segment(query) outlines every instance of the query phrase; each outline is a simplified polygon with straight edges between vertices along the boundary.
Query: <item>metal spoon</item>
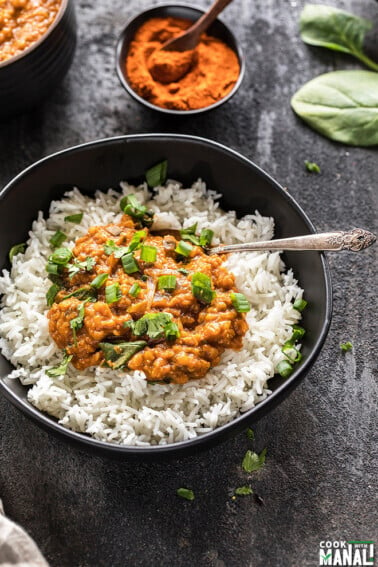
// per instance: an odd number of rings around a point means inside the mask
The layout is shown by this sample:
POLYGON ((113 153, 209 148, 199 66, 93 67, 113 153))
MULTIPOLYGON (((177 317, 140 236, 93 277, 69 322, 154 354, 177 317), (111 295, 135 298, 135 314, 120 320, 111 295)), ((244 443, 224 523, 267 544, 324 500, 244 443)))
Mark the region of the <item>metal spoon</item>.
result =
POLYGON ((359 228, 355 228, 347 232, 341 231, 313 234, 282 239, 241 244, 220 246, 207 249, 207 254, 219 254, 239 252, 268 250, 281 250, 304 251, 308 250, 327 251, 351 250, 356 252, 364 249, 372 245, 376 240, 376 236, 369 231, 359 228))
POLYGON ((187 30, 183 34, 168 41, 159 49, 169 51, 178 51, 180 52, 192 50, 196 47, 200 39, 201 34, 207 29, 216 18, 232 0, 216 0, 205 14, 204 14, 187 30))

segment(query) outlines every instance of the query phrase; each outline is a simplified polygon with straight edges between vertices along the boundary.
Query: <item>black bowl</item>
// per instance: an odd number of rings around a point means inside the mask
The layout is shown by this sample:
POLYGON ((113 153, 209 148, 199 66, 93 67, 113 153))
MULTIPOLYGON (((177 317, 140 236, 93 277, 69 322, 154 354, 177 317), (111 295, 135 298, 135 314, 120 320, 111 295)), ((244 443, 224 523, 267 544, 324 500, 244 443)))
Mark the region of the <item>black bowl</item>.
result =
POLYGON ((178 110, 163 108, 153 104, 139 96, 130 85, 127 75, 125 63, 130 44, 134 37, 137 30, 147 21, 155 17, 173 17, 186 19, 194 22, 200 18, 204 12, 197 8, 185 5, 169 4, 156 6, 141 13, 127 23, 120 36, 117 44, 116 55, 116 68, 118 76, 122 85, 131 96, 140 103, 149 108, 167 114, 184 116, 202 113, 218 107, 228 101, 237 91, 242 81, 245 70, 245 64, 243 55, 234 35, 226 25, 217 19, 207 30, 208 34, 221 40, 229 46, 237 55, 240 67, 240 71, 238 79, 233 88, 226 96, 215 103, 200 109, 188 110, 178 110))
POLYGON ((73 0, 62 0, 62 4, 55 20, 42 37, 21 53, 5 61, 0 63, 0 120, 8 119, 21 112, 29 110, 44 99, 59 83, 65 76, 72 62, 76 44, 76 23, 73 0))
MULTIPOLYGON (((239 216, 259 210, 263 215, 274 216, 276 223, 276 238, 314 233, 314 227, 301 208, 281 186, 257 166, 239 154, 217 143, 197 137, 168 134, 144 134, 101 140, 68 149, 43 159, 22 172, 0 192, 0 269, 9 268, 8 251, 15 243, 24 242, 27 238, 29 229, 39 210, 47 212, 51 200, 60 198, 65 191, 75 186, 87 194, 92 194, 96 190, 106 190, 110 187, 117 188, 121 179, 135 182, 142 181, 144 172, 152 165, 167 158, 169 178, 176 178, 188 186, 200 176, 212 189, 223 194, 222 207, 236 210, 239 216)), ((300 381, 310 369, 320 351, 330 326, 332 299, 329 271, 324 255, 315 251, 287 253, 285 259, 304 289, 309 306, 304 313, 303 324, 307 331, 302 351, 303 359, 295 368, 294 373, 286 380, 278 376, 269 381, 269 387, 274 392, 254 408, 215 430, 191 440, 163 446, 139 447, 120 446, 98 441, 86 435, 70 431, 57 423, 55 419, 37 410, 26 399, 27 388, 17 380, 6 378, 12 368, 11 364, 0 355, 0 389, 11 402, 40 425, 85 449, 123 457, 139 455, 143 458, 190 451, 216 443, 255 421, 277 405, 300 381)))

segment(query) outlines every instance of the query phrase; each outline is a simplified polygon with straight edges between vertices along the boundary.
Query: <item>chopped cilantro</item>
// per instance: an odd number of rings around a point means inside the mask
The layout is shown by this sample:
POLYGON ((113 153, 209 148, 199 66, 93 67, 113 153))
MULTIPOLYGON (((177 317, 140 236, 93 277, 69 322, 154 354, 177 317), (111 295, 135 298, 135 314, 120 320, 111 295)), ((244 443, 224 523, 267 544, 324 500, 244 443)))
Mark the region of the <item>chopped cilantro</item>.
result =
POLYGON ((67 355, 67 353, 64 353, 64 356, 62 362, 58 365, 54 367, 47 370, 46 373, 49 377, 53 377, 64 376, 66 373, 68 365, 71 360, 73 356, 74 355, 67 355))
POLYGON ((79 261, 75 258, 72 263, 68 266, 68 270, 69 278, 71 279, 81 271, 91 271, 95 265, 96 263, 95 259, 89 256, 83 261, 79 261))

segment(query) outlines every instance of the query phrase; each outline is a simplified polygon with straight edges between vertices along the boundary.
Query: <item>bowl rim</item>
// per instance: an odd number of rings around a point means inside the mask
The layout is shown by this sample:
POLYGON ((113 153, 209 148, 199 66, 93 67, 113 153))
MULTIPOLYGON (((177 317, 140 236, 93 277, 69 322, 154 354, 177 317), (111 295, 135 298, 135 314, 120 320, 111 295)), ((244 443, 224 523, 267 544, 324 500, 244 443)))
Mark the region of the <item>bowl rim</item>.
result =
MULTIPOLYGON (((259 418, 268 404, 275 405, 285 390, 291 391, 305 375, 314 363, 325 341, 330 326, 332 313, 332 291, 330 271, 324 252, 318 252, 322 265, 326 297, 325 307, 326 313, 318 339, 309 356, 305 359, 300 367, 274 391, 248 411, 240 414, 230 421, 208 432, 190 439, 164 445, 135 446, 115 444, 99 440, 84 433, 80 433, 66 428, 60 424, 52 417, 33 406, 29 402, 18 397, 8 385, 6 381, 8 377, 0 378, 0 389, 9 401, 34 421, 38 422, 44 428, 65 437, 69 441, 74 441, 78 445, 84 444, 93 452, 100 451, 119 456, 149 456, 156 455, 161 456, 192 449, 203 445, 207 442, 221 437, 223 432, 229 428, 237 427, 243 421, 245 427, 259 418)), ((40 167, 46 162, 86 148, 109 145, 124 141, 160 139, 190 141, 214 148, 231 155, 267 179, 301 216, 312 233, 316 232, 315 227, 301 207, 289 193, 272 177, 248 158, 221 143, 205 138, 192 135, 169 133, 149 133, 118 136, 99 139, 67 148, 46 156, 27 167, 6 184, 0 192, 0 204, 5 195, 24 177, 31 171, 40 167)))
POLYGON ((141 104, 153 110, 170 115, 181 116, 186 116, 200 114, 216 108, 230 100, 237 92, 243 80, 245 73, 245 58, 240 43, 231 29, 219 17, 214 20, 224 26, 233 39, 236 47, 236 54, 238 58, 240 69, 238 78, 235 84, 229 93, 224 97, 212 104, 202 108, 185 110, 170 109, 158 106, 148 101, 136 93, 127 80, 126 74, 123 70, 121 58, 121 54, 125 40, 125 36, 129 27, 140 18, 151 13, 151 17, 162 8, 184 8, 198 13, 199 17, 206 11, 189 4, 173 3, 162 3, 142 11, 127 21, 119 35, 116 46, 116 71, 121 84, 131 97, 141 104))
POLYGON ((56 28, 63 16, 66 10, 70 0, 61 0, 61 4, 59 8, 58 12, 54 20, 41 37, 21 52, 1 62, 0 63, 0 70, 5 67, 21 59, 29 54, 37 48, 50 34, 56 28))

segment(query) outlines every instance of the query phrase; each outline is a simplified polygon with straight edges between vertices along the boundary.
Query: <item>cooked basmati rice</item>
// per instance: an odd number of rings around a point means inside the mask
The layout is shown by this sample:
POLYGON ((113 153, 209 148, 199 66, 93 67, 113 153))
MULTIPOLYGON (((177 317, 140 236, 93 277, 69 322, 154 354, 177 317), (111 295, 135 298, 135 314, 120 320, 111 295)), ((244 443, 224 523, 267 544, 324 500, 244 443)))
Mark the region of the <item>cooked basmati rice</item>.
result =
MULTIPOLYGON (((253 407, 269 394, 268 381, 274 374, 275 366, 284 358, 280 348, 291 337, 291 326, 299 320, 301 314, 291 306, 294 300, 302 297, 303 290, 299 287, 290 268, 287 272, 278 252, 232 254, 227 257, 226 266, 235 275, 237 288, 249 299, 252 308, 247 317, 249 328, 245 336, 242 351, 226 350, 219 365, 211 369, 204 378, 183 384, 148 384, 142 371, 120 371, 99 367, 78 371, 70 364, 65 377, 50 378, 45 371, 60 362, 62 354, 49 336, 45 294, 50 286, 45 267, 51 251, 49 240, 56 230, 63 228, 68 237, 65 246, 72 249, 77 238, 84 235, 90 226, 119 221, 122 214, 119 207, 120 193, 111 189, 107 193, 97 192, 94 199, 83 195, 75 188, 62 199, 51 203, 49 219, 45 220, 40 212, 30 231, 25 253, 14 256, 11 272, 4 270, 0 282, 1 305, 0 318, 0 349, 16 368, 10 375, 29 387, 28 400, 39 409, 55 417, 67 428, 89 434, 100 440, 127 445, 141 446, 172 443, 192 438, 212 430, 253 407), (81 211, 85 213, 80 224, 64 223, 64 217, 81 211)), ((155 212, 160 222, 187 227, 198 222, 198 229, 211 228, 214 232, 213 244, 221 242, 229 244, 273 238, 274 221, 257 213, 237 219, 235 212, 223 212, 218 205, 219 195, 207 189, 200 179, 184 192, 180 184, 174 180, 157 189, 153 201, 146 184, 136 187, 121 182, 122 194, 134 193, 155 212)))

